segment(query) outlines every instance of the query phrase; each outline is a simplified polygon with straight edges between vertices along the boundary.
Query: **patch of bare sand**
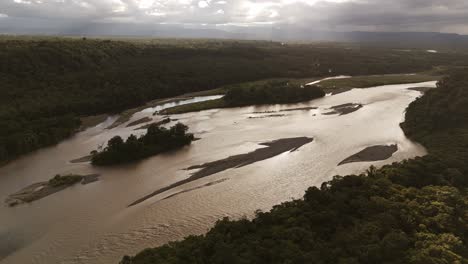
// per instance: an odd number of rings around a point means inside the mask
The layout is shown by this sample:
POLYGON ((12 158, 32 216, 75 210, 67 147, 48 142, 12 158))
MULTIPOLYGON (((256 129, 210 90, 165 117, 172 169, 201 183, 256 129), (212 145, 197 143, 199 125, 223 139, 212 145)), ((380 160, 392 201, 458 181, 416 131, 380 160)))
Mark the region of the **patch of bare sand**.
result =
POLYGON ((380 145, 368 147, 361 151, 345 159, 338 164, 338 166, 349 163, 360 162, 365 162, 378 161, 385 160, 389 158, 398 150, 398 146, 395 144, 391 145, 380 145))
POLYGON ((260 161, 268 159, 288 151, 295 151, 304 145, 313 141, 313 138, 303 137, 299 137, 295 138, 291 138, 279 139, 274 141, 266 142, 259 144, 267 147, 257 149, 251 152, 244 154, 235 155, 224 159, 206 163, 201 165, 197 165, 186 168, 189 170, 200 169, 188 178, 157 190, 152 193, 137 200, 130 204, 129 207, 140 203, 154 196, 182 185, 228 169, 242 167, 260 161))

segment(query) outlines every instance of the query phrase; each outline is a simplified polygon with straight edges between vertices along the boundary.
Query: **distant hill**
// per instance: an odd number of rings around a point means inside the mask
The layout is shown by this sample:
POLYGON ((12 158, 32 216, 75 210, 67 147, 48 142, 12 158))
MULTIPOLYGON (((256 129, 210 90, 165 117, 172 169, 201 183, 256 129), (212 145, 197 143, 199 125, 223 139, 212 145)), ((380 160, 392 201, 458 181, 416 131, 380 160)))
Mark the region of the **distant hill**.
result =
POLYGON ((396 47, 403 47, 410 48, 412 47, 434 49, 440 48, 453 49, 468 49, 468 35, 462 35, 451 33, 423 32, 358 32, 360 31, 346 32, 322 31, 314 29, 283 26, 245 27, 219 27, 187 26, 164 24, 132 24, 124 23, 120 24, 110 23, 88 23, 86 24, 72 25, 65 27, 52 27, 40 26, 30 27, 26 25, 21 29, 16 28, 14 32, 6 26, 0 26, 0 34, 39 35, 37 34, 54 35, 95 36, 113 36, 171 38, 203 38, 228 39, 268 40, 290 42, 313 41, 340 42, 355 42, 375 44, 396 47))
POLYGON ((376 44, 395 47, 420 47, 433 48, 468 49, 468 35, 461 35, 453 33, 423 32, 364 32, 360 31, 346 32, 316 31, 308 29, 288 28, 275 28, 270 30, 248 29, 244 30, 243 35, 240 31, 235 33, 240 34, 249 39, 253 38, 268 39, 279 41, 318 41, 341 42, 355 42, 376 44))
MULTIPOLYGON (((468 44, 468 36, 448 33, 424 32, 332 32, 334 33, 326 32, 311 32, 302 38, 306 40, 321 41, 354 42, 367 42, 377 44, 382 44, 394 47, 414 47, 412 46, 420 47, 435 48, 439 47, 446 48, 466 48, 468 44)), ((300 39, 300 36, 297 35, 293 37, 300 39)), ((278 36, 285 35, 279 32, 278 36)))

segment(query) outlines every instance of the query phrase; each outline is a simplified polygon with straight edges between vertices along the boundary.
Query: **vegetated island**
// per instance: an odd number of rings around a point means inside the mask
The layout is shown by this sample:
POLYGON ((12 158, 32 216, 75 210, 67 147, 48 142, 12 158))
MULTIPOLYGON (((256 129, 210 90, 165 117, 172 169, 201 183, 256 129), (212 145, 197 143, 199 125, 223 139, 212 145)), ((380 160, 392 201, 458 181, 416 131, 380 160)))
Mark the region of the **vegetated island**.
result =
POLYGON ((187 133, 188 127, 182 123, 178 123, 168 129, 154 124, 150 125, 147 129, 147 133, 139 138, 132 134, 124 141, 120 136, 116 136, 110 139, 106 147, 101 151, 93 151, 92 153, 91 164, 99 166, 103 166, 126 163, 131 162, 164 152, 179 148, 189 144, 194 140, 193 134, 187 133))
POLYGON ((260 83, 255 82, 251 83, 247 83, 231 86, 227 91, 224 97, 218 99, 195 103, 177 106, 165 109, 159 112, 159 114, 179 114, 189 112, 218 108, 224 108, 246 106, 252 105, 275 104, 297 103, 300 102, 307 101, 325 96, 325 92, 317 86, 312 85, 308 86, 304 86, 299 84, 286 81, 271 80, 260 83))
POLYGON ((345 103, 347 104, 336 105, 338 106, 333 106, 329 109, 332 111, 328 112, 322 114, 327 115, 332 115, 337 114, 341 116, 342 115, 346 115, 354 112, 362 108, 363 106, 362 104, 354 103, 345 103))
MULTIPOLYGON (((176 121, 178 119, 172 119, 168 117, 165 118, 159 121, 147 124, 144 125, 134 129, 135 130, 140 130, 145 129, 147 130, 151 125, 160 126, 169 123, 172 121, 176 121)), ((78 158, 71 160, 70 159, 70 163, 81 163, 88 162, 92 161, 93 155, 97 153, 94 150, 91 154, 78 158)), ((136 125, 143 122, 148 122, 153 120, 151 118, 147 119, 143 118, 138 120, 127 125, 127 127, 135 126, 136 125)))
POLYGON ((189 170, 200 169, 188 178, 162 188, 133 202, 128 206, 132 206, 142 202, 154 196, 162 193, 179 186, 216 173, 229 169, 242 167, 260 161, 271 158, 285 152, 290 151, 292 152, 313 141, 313 138, 303 137, 299 137, 295 138, 288 138, 280 139, 268 142, 261 143, 259 144, 267 147, 260 148, 248 153, 228 157, 224 159, 206 163, 201 165, 192 166, 186 169, 189 170))
POLYGON ((24 188, 19 191, 8 196, 5 201, 6 204, 11 207, 24 203, 29 203, 43 198, 73 185, 80 182, 83 184, 88 184, 95 181, 99 180, 99 174, 81 175, 70 174, 68 175, 57 175, 48 181, 44 182, 40 182, 32 184, 24 188))
POLYGON ((378 161, 385 160, 389 158, 398 150, 398 146, 395 144, 390 145, 380 145, 372 146, 368 147, 357 153, 345 159, 338 164, 338 166, 349 163, 360 162, 365 162, 378 161))
POLYGON ((406 135, 425 146, 428 151, 428 155, 385 166, 379 169, 372 167, 365 173, 358 175, 338 176, 318 187, 310 187, 302 199, 289 201, 275 206, 268 212, 257 212, 254 219, 230 220, 226 218, 218 221, 215 226, 204 235, 193 236, 155 248, 144 250, 132 257, 125 255, 120 264, 179 263, 223 263, 225 259, 232 263, 386 263, 390 264, 407 263, 413 264, 434 263, 467 263, 468 257, 467 245, 468 209, 468 147, 468 71, 462 71, 440 81, 437 88, 429 91, 408 106, 402 127, 406 135))
POLYGON ((180 114, 184 113, 211 109, 253 105, 260 104, 277 104, 296 103, 311 100, 322 96, 314 97, 302 96, 286 91, 286 89, 274 90, 266 90, 268 89, 288 86, 297 88, 300 87, 318 87, 326 93, 330 93, 335 94, 348 91, 354 88, 366 88, 384 85, 397 84, 414 83, 439 80, 441 72, 435 70, 416 74, 396 74, 382 75, 360 76, 338 79, 334 79, 324 80, 313 85, 306 85, 308 81, 314 79, 270 79, 225 86, 218 89, 218 93, 224 91, 226 95, 225 97, 218 99, 171 107, 160 111, 159 114, 180 114), (245 96, 254 88, 258 89, 250 94, 251 98, 242 97, 237 95, 241 95, 245 96), (230 101, 228 96, 231 92, 233 96, 230 101), (296 98, 288 98, 289 95, 296 98))

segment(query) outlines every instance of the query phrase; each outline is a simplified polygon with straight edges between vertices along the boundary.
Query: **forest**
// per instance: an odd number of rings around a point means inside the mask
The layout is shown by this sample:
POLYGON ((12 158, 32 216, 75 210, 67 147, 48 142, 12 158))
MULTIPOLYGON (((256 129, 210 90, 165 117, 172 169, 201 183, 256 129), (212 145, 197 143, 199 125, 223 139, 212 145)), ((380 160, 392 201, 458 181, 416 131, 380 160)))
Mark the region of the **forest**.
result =
POLYGON ((178 123, 168 129, 165 128, 156 124, 151 124, 147 129, 147 133, 138 138, 132 134, 124 141, 120 136, 116 136, 110 139, 106 147, 101 151, 93 151, 91 161, 93 165, 102 166, 106 166, 116 164, 120 164, 135 161, 154 155, 179 148, 189 144, 194 140, 193 134, 187 133, 188 127, 182 123, 178 123))
POLYGON ((426 156, 384 166, 379 169, 371 167, 362 175, 335 176, 331 181, 323 183, 319 188, 310 186, 302 199, 289 201, 273 207, 269 212, 257 212, 253 220, 243 219, 237 220, 221 219, 206 235, 190 236, 181 241, 169 243, 158 248, 146 249, 132 257, 125 255, 120 264, 193 263, 282 263, 355 264, 394 263, 431 264, 468 263, 468 178, 468 121, 468 71, 455 72, 438 83, 438 88, 429 91, 408 106, 405 122, 400 125, 406 134, 412 139, 423 144, 430 153, 426 156))
POLYGON ((430 70, 435 66, 443 65, 456 67, 467 65, 468 54, 450 52, 434 54, 419 50, 408 52, 395 49, 352 44, 348 46, 329 44, 288 44, 264 41, 178 40, 171 41, 117 40, 66 38, 24 38, 0 37, 0 128, 0 162, 10 160, 39 148, 55 144, 76 132, 80 126, 80 117, 106 113, 113 114, 155 99, 215 88, 226 85, 269 78, 298 78, 337 75, 357 75, 399 73, 408 73, 430 70))

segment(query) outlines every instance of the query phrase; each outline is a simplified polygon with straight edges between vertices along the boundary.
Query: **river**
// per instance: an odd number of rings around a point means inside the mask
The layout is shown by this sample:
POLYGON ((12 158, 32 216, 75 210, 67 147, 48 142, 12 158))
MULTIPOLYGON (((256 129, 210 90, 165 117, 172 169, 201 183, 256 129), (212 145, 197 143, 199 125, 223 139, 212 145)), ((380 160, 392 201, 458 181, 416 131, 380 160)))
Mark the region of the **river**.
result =
POLYGON ((160 120, 162 116, 152 116, 156 109, 146 109, 137 113, 127 122, 113 129, 105 129, 117 119, 111 116, 103 123, 79 133, 55 146, 31 153, 0 168, 0 199, 4 200, 9 194, 35 182, 47 180, 57 173, 100 173, 100 181, 85 185, 79 184, 32 203, 14 207, 0 206, 0 263, 117 263, 124 254, 133 254, 147 247, 155 246, 193 234, 200 234, 207 231, 217 219, 227 216, 232 218, 251 217, 257 209, 269 210, 273 205, 302 196, 308 186, 318 186, 338 174, 362 173, 372 164, 377 166, 426 154, 423 147, 407 140, 398 124, 403 121, 405 108, 421 94, 408 88, 412 87, 435 87, 435 82, 417 84, 391 85, 364 89, 356 89, 304 103, 288 105, 276 105, 209 110, 172 116, 190 127, 190 132, 200 139, 180 150, 152 157, 136 163, 109 168, 94 168, 88 163, 70 163, 69 161, 84 156, 115 135, 127 136, 133 133, 138 135, 145 132, 125 125, 146 116, 160 120), (279 139, 306 136, 315 139, 294 152, 289 152, 239 168, 230 169, 183 185, 131 207, 126 207, 132 202, 160 188, 187 178, 191 172, 182 169, 195 165, 249 152, 261 147, 259 143, 279 139), (386 161, 354 163, 336 166, 344 159, 368 146, 398 143, 398 151, 386 161), (361 103, 364 107, 347 115, 324 115, 333 106, 346 103, 361 103), (315 109, 278 112, 282 114, 260 113, 311 106, 319 107, 315 109), (162 198, 184 190, 191 190, 167 199, 162 198))

